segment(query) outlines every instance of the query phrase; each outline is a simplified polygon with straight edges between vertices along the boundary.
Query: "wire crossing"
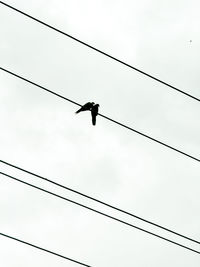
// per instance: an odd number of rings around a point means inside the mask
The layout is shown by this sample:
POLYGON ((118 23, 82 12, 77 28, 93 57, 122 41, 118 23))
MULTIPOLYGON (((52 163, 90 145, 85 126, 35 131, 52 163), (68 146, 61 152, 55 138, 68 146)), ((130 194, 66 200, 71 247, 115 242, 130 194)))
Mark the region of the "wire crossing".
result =
POLYGON ((16 241, 20 242, 27 245, 38 249, 54 255, 65 259, 66 260, 68 260, 83 266, 89 267, 93 267, 91 266, 78 261, 72 259, 62 255, 46 249, 36 245, 30 243, 17 238, 11 236, 3 233, 0 233, 0 235, 6 237, 10 239, 12 239, 16 241))
MULTIPOLYGON (((200 159, 193 156, 178 149, 167 144, 152 137, 139 131, 132 128, 126 125, 108 117, 99 113, 98 115, 104 118, 121 126, 138 134, 149 139, 166 147, 177 152, 194 160, 200 162, 200 159)), ((1 70, 10 74, 16 77, 33 85, 56 96, 72 103, 76 105, 81 106, 80 104, 55 92, 48 89, 38 84, 27 79, 4 68, 0 67, 0 71, 1 70)))
POLYGON ((200 99, 176 87, 165 82, 160 79, 153 76, 133 66, 111 55, 104 52, 99 49, 95 48, 95 47, 84 42, 79 39, 76 38, 71 35, 67 34, 67 33, 56 28, 34 17, 12 6, 5 3, 6 2, 0 1, 0 5, 1 4, 33 20, 55 31, 66 36, 83 45, 107 57, 111 58, 111 59, 120 63, 150 78, 171 88, 172 89, 193 99, 200 102, 200 99))
POLYGON ((57 186, 65 189, 72 192, 82 196, 99 203, 104 205, 108 207, 116 210, 130 216, 145 222, 152 225, 169 232, 186 239, 195 243, 200 244, 200 242, 196 240, 181 234, 162 226, 145 219, 126 211, 121 209, 102 201, 95 198, 87 195, 71 188, 65 186, 49 179, 43 177, 39 175, 24 169, 7 162, 0 160, 0 162, 14 168, 29 174, 34 176, 40 179, 44 180, 57 186))
POLYGON ((140 227, 134 225, 125 221, 109 215, 107 214, 92 208, 70 199, 54 193, 50 191, 46 190, 42 188, 26 182, 17 178, 2 172, 0 172, 0 174, 1 174, 9 178, 31 187, 39 190, 64 200, 89 210, 101 215, 102 215, 111 219, 119 222, 136 229, 149 234, 156 237, 171 243, 183 248, 191 251, 195 253, 200 254, 200 251, 195 250, 187 246, 185 246, 181 244, 167 238, 161 236, 150 231, 144 229, 140 227))

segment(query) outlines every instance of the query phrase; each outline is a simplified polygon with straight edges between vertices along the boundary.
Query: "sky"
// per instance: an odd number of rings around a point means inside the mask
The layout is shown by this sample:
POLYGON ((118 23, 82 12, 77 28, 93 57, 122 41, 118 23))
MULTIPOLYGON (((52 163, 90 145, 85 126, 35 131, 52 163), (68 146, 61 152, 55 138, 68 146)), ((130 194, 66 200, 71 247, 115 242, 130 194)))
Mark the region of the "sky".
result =
MULTIPOLYGON (((163 226, 200 241, 200 166, 198 162, 132 132, 99 116, 96 126, 92 126, 90 112, 74 115, 78 107, 0 70, 0 159, 38 174, 163 226)), ((100 104, 100 113, 140 131, 200 159, 200 128, 199 124, 200 106, 198 102, 128 68, 0 4, 0 66, 24 77, 81 104, 91 101, 100 104)), ((199 13, 200 3, 196 0, 186 1, 130 0, 95 0, 64 0, 56 1, 22 0, 14 1, 6 0, 7 3, 87 43, 179 88, 188 93, 200 98, 199 53, 200 40, 199 31, 200 20, 199 13)), ((166 267, 199 267, 200 261, 199 255, 75 205, 0 175, 0 232, 7 234, 95 267, 133 267, 161 266, 166 267)), ((0 236, 0 265, 6 267, 44 266, 73 267, 79 265, 0 236)), ((8 174, 121 219, 200 251, 200 246, 156 228, 129 216, 120 213, 0 163, 0 171, 8 174)))

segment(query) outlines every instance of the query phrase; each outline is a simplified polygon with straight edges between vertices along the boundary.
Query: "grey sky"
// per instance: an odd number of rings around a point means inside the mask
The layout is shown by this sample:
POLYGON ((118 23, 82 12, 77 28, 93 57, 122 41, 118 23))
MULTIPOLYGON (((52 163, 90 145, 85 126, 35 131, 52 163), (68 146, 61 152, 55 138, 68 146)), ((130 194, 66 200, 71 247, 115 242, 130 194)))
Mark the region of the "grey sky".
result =
MULTIPOLYGON (((97 125, 93 128, 89 113, 74 115, 77 107, 1 71, 0 76, 0 158, 25 168, 138 215, 196 239, 200 240, 199 190, 200 165, 195 161, 150 141, 100 117, 97 118, 97 125)), ((200 114, 200 104, 91 50, 5 7, 0 4, 0 65, 4 67, 82 104, 88 101, 99 103, 101 113, 128 125, 199 158, 200 134, 199 118, 200 114)), ((127 1, 79 1, 25 1, 19 0, 6 2, 92 45, 200 98, 199 53, 200 42, 199 29, 199 1, 127 1)), ((133 267, 161 266, 184 267, 199 267, 200 257, 191 252, 73 205, 25 186, 1 176, 0 189, 1 231, 19 238, 97 267, 133 267)), ((8 267, 43 266, 67 266, 72 267, 77 265, 25 246, 14 241, 0 237, 0 266, 8 267)), ((199 246, 170 235, 131 218, 110 210, 25 174, 7 167, 1 164, 1 170, 20 178, 118 217, 199 250, 199 246)))

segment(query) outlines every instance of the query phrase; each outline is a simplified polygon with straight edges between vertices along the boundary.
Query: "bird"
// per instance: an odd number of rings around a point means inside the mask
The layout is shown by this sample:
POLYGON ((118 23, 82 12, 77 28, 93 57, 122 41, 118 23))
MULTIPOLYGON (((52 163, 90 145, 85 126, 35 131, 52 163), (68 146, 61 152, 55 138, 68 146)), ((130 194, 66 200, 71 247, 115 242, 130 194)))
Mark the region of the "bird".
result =
POLYGON ((85 111, 89 110, 87 111, 91 110, 91 109, 95 103, 93 102, 89 102, 85 104, 84 104, 81 108, 74 113, 78 114, 80 112, 85 111))
POLYGON ((94 104, 96 105, 93 105, 91 109, 92 123, 94 125, 96 125, 96 117, 98 114, 98 110, 100 105, 98 104, 94 104))

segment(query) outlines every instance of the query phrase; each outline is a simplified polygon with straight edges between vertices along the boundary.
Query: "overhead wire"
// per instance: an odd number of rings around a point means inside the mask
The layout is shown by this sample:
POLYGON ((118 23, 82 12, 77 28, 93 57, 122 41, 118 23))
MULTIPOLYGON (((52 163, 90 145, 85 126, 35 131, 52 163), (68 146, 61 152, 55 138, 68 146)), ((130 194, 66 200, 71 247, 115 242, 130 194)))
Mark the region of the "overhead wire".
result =
MULTIPOLYGON (((141 132, 126 125, 108 117, 99 113, 98 114, 98 115, 104 118, 121 126, 138 134, 149 139, 166 147, 177 152, 194 160, 200 162, 200 159, 187 153, 182 151, 159 140, 141 132)), ((2 67, 0 67, 0 71, 1 70, 10 74, 18 78, 35 86, 56 96, 72 103, 76 105, 81 106, 80 104, 74 101, 59 94, 40 85, 13 72, 9 70, 2 67)))
POLYGON ((74 201, 70 199, 54 193, 45 189, 34 185, 30 183, 24 181, 13 176, 7 174, 3 172, 0 172, 0 174, 1 174, 11 179, 21 183, 29 186, 36 189, 64 200, 81 207, 89 210, 106 217, 119 222, 126 225, 156 237, 183 248, 191 251, 195 253, 200 254, 200 251, 198 251, 187 246, 183 245, 179 243, 152 232, 144 229, 142 228, 115 217, 107 214, 103 212, 99 211, 95 209, 82 204, 78 202, 74 201))
POLYGON ((0 235, 8 238, 19 242, 27 245, 38 249, 54 255, 62 258, 66 260, 68 260, 83 266, 89 267, 93 267, 87 264, 85 264, 81 262, 70 258, 54 252, 41 247, 25 241, 9 235, 2 233, 0 233, 0 235))
POLYGON ((160 79, 153 76, 133 66, 103 51, 89 44, 78 39, 71 35, 52 26, 30 15, 8 4, 2 1, 0 1, 0 5, 1 4, 23 15, 45 26, 61 34, 66 36, 71 39, 99 53, 102 54, 107 57, 126 66, 158 82, 180 93, 197 101, 200 101, 200 99, 199 98, 188 93, 170 84, 165 82, 160 79))
POLYGON ((36 177, 40 179, 44 180, 57 186, 65 189, 72 192, 77 194, 94 201, 99 203, 103 205, 118 211, 147 223, 157 227, 161 229, 176 235, 198 244, 200 244, 200 242, 196 240, 181 234, 160 225, 156 223, 154 223, 150 221, 124 210, 109 204, 96 198, 95 198, 76 190, 61 184, 49 179, 37 174, 30 171, 26 170, 25 169, 12 164, 2 160, 0 160, 0 162, 4 164, 19 170, 36 177))

